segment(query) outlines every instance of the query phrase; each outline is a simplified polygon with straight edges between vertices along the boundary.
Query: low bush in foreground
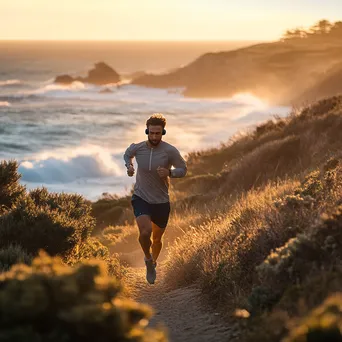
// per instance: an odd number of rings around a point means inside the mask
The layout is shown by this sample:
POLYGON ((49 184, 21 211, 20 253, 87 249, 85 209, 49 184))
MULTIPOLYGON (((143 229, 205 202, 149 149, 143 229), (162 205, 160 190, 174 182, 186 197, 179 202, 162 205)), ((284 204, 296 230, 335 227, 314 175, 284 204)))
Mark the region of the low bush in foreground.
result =
POLYGON ((0 246, 5 247, 14 243, 20 245, 31 254, 36 254, 39 249, 44 249, 51 255, 66 255, 77 245, 85 241, 89 236, 95 224, 94 220, 90 215, 90 210, 89 206, 85 204, 82 196, 61 194, 50 194, 44 189, 39 189, 28 196, 19 200, 15 207, 0 216, 0 246))
POLYGON ((159 342, 166 341, 165 334, 161 331, 147 329, 146 326, 152 314, 151 308, 127 299, 121 295, 121 286, 117 280, 107 277, 102 262, 86 262, 74 268, 63 265, 60 259, 50 257, 43 252, 38 257, 34 259, 31 266, 20 264, 14 266, 7 272, 0 275, 0 341, 55 342, 82 342, 105 341, 159 342))
POLYGON ((18 163, 15 161, 1 161, 0 166, 0 215, 4 211, 10 209, 17 201, 20 197, 26 194, 25 187, 19 184, 19 179, 20 181, 21 176, 18 172, 18 163))
POLYGON ((27 253, 20 245, 10 245, 6 248, 0 249, 0 272, 6 271, 12 266, 17 263, 30 264, 32 260, 32 256, 27 253))
POLYGON ((342 292, 330 296, 320 306, 315 309, 306 317, 299 322, 293 329, 287 338, 284 339, 284 342, 315 342, 342 341, 342 292))

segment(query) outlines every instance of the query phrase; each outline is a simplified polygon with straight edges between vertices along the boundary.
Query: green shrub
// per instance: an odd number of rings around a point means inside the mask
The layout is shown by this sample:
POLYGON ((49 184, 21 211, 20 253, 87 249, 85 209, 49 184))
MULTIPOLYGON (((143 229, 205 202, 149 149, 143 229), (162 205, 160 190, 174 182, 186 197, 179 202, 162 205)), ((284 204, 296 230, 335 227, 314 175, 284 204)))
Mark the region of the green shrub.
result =
POLYGON ((270 294, 275 292, 281 295, 286 288, 294 284, 299 284, 311 273, 322 268, 327 267, 333 269, 335 265, 339 263, 342 258, 342 206, 338 206, 330 215, 323 215, 321 223, 311 228, 311 231, 304 234, 300 234, 296 237, 291 239, 283 246, 271 252, 267 258, 256 269, 256 270, 262 285, 269 289, 270 294))
POLYGON ((312 172, 306 177, 301 190, 301 195, 302 197, 307 196, 311 196, 311 197, 315 198, 321 193, 323 189, 323 185, 321 180, 320 178, 321 174, 320 171, 316 170, 316 171, 312 172))
POLYGON ((312 268, 315 261, 320 256, 318 247, 314 245, 307 236, 303 234, 299 234, 296 238, 292 238, 283 246, 274 250, 256 269, 261 285, 254 288, 248 298, 248 310, 252 313, 259 313, 267 309, 271 309, 278 301, 282 296, 286 288, 299 281, 308 274, 312 268))
POLYGON ((0 272, 6 271, 13 265, 19 263, 30 264, 32 260, 32 256, 27 253, 20 245, 10 245, 6 248, 0 249, 0 272))
POLYGON ((53 195, 55 199, 50 201, 42 200, 42 195, 49 197, 44 190, 34 192, 32 196, 28 196, 20 200, 13 209, 3 214, 0 218, 0 247, 5 247, 11 244, 19 244, 32 255, 36 254, 39 249, 44 249, 51 255, 61 254, 66 255, 88 238, 95 224, 95 220, 90 215, 90 208, 86 205, 80 196, 71 196, 62 194, 58 195, 53 195))
POLYGON ((282 199, 275 202, 276 207, 283 210, 283 211, 288 210, 292 212, 292 214, 295 209, 307 208, 311 209, 312 205, 315 203, 315 199, 310 196, 311 195, 307 195, 303 198, 302 194, 294 194, 292 195, 288 195, 286 196, 282 199))
POLYGON ((322 215, 322 223, 314 228, 312 235, 312 239, 317 242, 326 253, 325 254, 326 258, 335 258, 342 259, 342 205, 338 205, 330 214, 326 214, 322 215))
POLYGON ((52 210, 57 210, 58 212, 66 214, 70 218, 78 220, 87 217, 88 220, 95 222, 91 217, 91 207, 88 203, 83 196, 77 194, 55 193, 48 192, 46 188, 42 187, 30 191, 29 196, 33 199, 35 204, 40 207, 44 207, 48 206, 52 210))
POLYGON ((1 161, 0 166, 0 214, 5 210, 11 208, 21 196, 25 194, 26 191, 24 186, 20 185, 19 182, 21 175, 17 171, 18 167, 18 163, 15 161, 1 161))
POLYGON ((254 287, 248 298, 248 310, 252 313, 261 313, 262 311, 271 309, 281 299, 284 292, 288 288, 303 280, 310 272, 321 255, 319 247, 311 241, 309 237, 304 234, 299 234, 297 237, 290 239, 284 246, 277 248, 269 254, 262 264, 256 267, 257 274, 261 285, 254 287))
POLYGON ((78 257, 79 260, 96 258, 97 259, 102 259, 102 260, 108 257, 109 257, 109 253, 108 248, 101 243, 97 238, 93 237, 91 237, 84 243, 77 248, 79 252, 78 257))
POLYGON ((252 289, 252 291, 247 300, 248 311, 252 314, 255 314, 271 308, 279 299, 279 295, 274 289, 263 286, 257 286, 252 289))
POLYGON ((117 227, 111 226, 107 226, 98 237, 101 243, 105 244, 104 245, 109 247, 115 244, 115 243, 124 233, 122 227, 115 226, 117 227))
POLYGON ((102 244, 98 239, 94 237, 90 237, 84 242, 81 245, 77 245, 74 249, 72 253, 70 253, 66 261, 69 265, 74 265, 85 260, 95 259, 104 261, 106 266, 107 272, 109 275, 114 276, 118 279, 123 279, 127 272, 127 269, 124 264, 120 263, 119 259, 117 254, 110 253, 107 247, 102 244))
POLYGON ((113 278, 108 278, 101 263, 87 262, 75 268, 71 268, 63 265, 60 259, 48 257, 44 252, 34 259, 31 267, 24 265, 15 265, 7 272, 0 275, 0 341, 53 342, 87 342, 100 341, 104 342, 121 341, 147 342, 166 341, 164 332, 147 329, 148 320, 151 316, 152 312, 150 308, 122 297, 120 284, 113 278))
POLYGON ((274 203, 278 211, 272 212, 268 220, 269 225, 275 229, 282 227, 283 230, 291 231, 297 235, 286 242, 284 245, 273 250, 268 256, 256 269, 258 282, 249 295, 247 306, 250 313, 261 312, 274 306, 288 290, 300 286, 307 277, 315 276, 318 270, 327 267, 332 270, 342 257, 341 210, 339 206, 332 210, 340 197, 341 191, 341 171, 338 167, 338 159, 331 159, 324 164, 322 172, 316 171, 309 173, 302 183, 292 195, 287 195, 274 203), (320 213, 324 209, 332 213, 323 215, 320 220, 320 213))
POLYGON ((289 335, 283 342, 313 342, 342 341, 342 293, 338 293, 331 296, 321 305, 310 313, 308 316, 301 320, 301 323, 292 330, 289 335))
POLYGON ((289 282, 295 282, 301 275, 305 274, 304 269, 306 267, 312 268, 311 261, 309 265, 302 260, 308 260, 313 261, 317 258, 318 248, 310 239, 310 238, 303 234, 300 234, 296 237, 291 239, 283 246, 270 253, 263 263, 256 267, 257 271, 262 283, 272 285, 277 284, 277 289, 280 290, 283 285, 287 286, 289 282))
MULTIPOLYGON (((247 329, 241 342, 253 342, 257 341, 270 342, 284 342, 284 338, 289 335, 290 331, 294 331, 300 324, 304 317, 308 316, 312 310, 321 304, 330 294, 341 291, 342 268, 337 268, 334 270, 320 270, 309 274, 303 282, 289 285, 278 304, 265 314, 253 311, 259 315, 251 315, 248 321, 241 322, 242 328, 246 327, 247 322, 247 329)), ((269 309, 274 303, 269 302, 271 292, 269 288, 256 291, 258 303, 270 303, 270 305, 260 309, 269 309)), ((326 341, 336 341, 332 340, 326 339, 326 341)))

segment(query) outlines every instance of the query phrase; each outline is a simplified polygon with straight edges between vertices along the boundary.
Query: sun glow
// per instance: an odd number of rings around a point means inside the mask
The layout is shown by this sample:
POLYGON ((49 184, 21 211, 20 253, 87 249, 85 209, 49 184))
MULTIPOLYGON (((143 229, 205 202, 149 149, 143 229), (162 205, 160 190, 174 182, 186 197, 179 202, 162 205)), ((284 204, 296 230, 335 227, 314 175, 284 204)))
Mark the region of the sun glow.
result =
POLYGON ((151 0, 98 0, 62 0, 55 2, 40 0, 0 0, 0 39, 76 40, 255 40, 271 40, 278 39, 287 28, 299 25, 308 25, 323 16, 331 20, 338 19, 336 13, 342 13, 342 3, 338 0, 327 0, 320 5, 308 0, 288 0, 286 4, 268 0, 263 1, 251 0, 232 1, 214 0, 167 0, 163 1, 151 0))

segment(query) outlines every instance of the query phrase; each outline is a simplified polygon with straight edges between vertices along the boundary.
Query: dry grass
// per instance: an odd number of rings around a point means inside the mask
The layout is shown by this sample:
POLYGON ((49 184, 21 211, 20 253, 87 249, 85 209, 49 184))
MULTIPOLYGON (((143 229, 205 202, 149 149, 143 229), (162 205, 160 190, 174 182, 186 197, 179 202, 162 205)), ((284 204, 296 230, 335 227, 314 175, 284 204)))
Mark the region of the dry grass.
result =
MULTIPOLYGON (((221 208, 221 215, 190 227, 170 248, 166 266, 168 270, 166 281, 172 288, 197 282, 208 295, 212 304, 232 314, 237 307, 247 308, 253 315, 253 319, 249 322, 246 338, 250 341, 260 340, 279 341, 280 336, 285 336, 290 330, 286 328, 289 318, 295 327, 293 317, 307 313, 335 289, 342 285, 342 279, 338 270, 342 266, 340 254, 336 254, 342 240, 338 229, 335 234, 326 229, 316 228, 322 214, 332 212, 337 205, 342 203, 342 174, 341 159, 332 158, 316 171, 310 173, 300 182, 294 179, 276 184, 270 183, 259 189, 254 189, 242 194, 234 203, 228 203, 225 209, 221 208), (271 319, 276 321, 278 329, 271 331, 266 328, 269 323, 266 315, 261 322, 254 318, 275 306, 279 301, 282 310, 280 315, 279 310, 272 314, 271 319), (326 277, 334 278, 333 285, 320 287, 326 277), (329 275, 321 271, 319 264, 331 267, 329 275), (298 302, 305 300, 305 309, 298 310, 298 302), (310 287, 310 296, 303 293, 310 287), (313 286, 312 279, 318 279, 313 286), (278 315, 282 317, 281 322, 278 315)), ((181 219, 178 224, 183 224, 181 219)))
MULTIPOLYGON (((259 126, 255 130, 216 149, 193 153, 188 156, 189 175, 183 179, 172 179, 172 212, 165 238, 168 248, 166 283, 173 287, 197 283, 208 296, 212 304, 230 314, 238 307, 248 309, 252 318, 241 325, 244 336, 240 341, 279 341, 287 332, 287 322, 294 317, 304 315, 327 296, 338 284, 342 285, 339 268, 342 264, 334 253, 321 252, 319 243, 315 243, 317 255, 324 255, 325 264, 320 264, 324 271, 317 267, 317 259, 311 257, 311 242, 320 240, 309 233, 319 224, 322 213, 331 212, 342 203, 342 171, 341 167, 342 147, 342 96, 324 100, 298 111, 294 111, 286 119, 276 119, 259 126), (323 288, 318 284, 331 277, 337 285, 323 288), (300 300, 306 301, 306 310, 298 310, 300 300), (309 300, 304 290, 308 288, 315 298, 309 300), (293 266, 297 270, 294 277, 288 270, 293 266), (273 332, 266 328, 270 323, 276 328, 273 332)), ((132 241, 131 246, 137 247, 137 230, 134 224, 126 227, 120 223, 122 232, 127 229, 122 238, 132 241)), ((329 248, 337 243, 325 235, 326 229, 316 234, 329 248)), ((118 243, 114 246, 128 248, 127 244, 118 243)))
POLYGON ((243 290, 242 284, 247 287, 247 279, 252 274, 246 270, 247 266, 252 269, 266 257, 270 249, 279 245, 289 237, 284 231, 273 231, 271 227, 264 229, 267 222, 266 218, 274 208, 274 201, 283 194, 291 192, 298 185, 295 181, 274 186, 269 185, 262 191, 252 190, 248 193, 241 196, 232 207, 227 204, 225 213, 205 223, 201 222, 197 225, 190 227, 186 233, 179 238, 170 250, 167 266, 170 271, 167 281, 170 285, 177 286, 199 281, 205 289, 209 291, 217 301, 236 299, 243 290), (255 255, 243 255, 242 250, 252 254, 252 244, 256 244, 255 255), (251 257, 253 258, 253 266, 249 261, 248 265, 244 262, 251 257), (271 245, 267 244, 265 240, 269 240, 271 245), (174 278, 174 274, 179 275, 174 278))
POLYGON ((193 153, 188 156, 188 167, 191 172, 191 176, 178 180, 173 180, 173 186, 176 191, 185 193, 189 196, 204 194, 208 197, 211 193, 212 198, 217 197, 217 192, 221 195, 230 194, 243 191, 247 191, 254 187, 264 186, 267 182, 290 178, 297 175, 304 176, 310 168, 314 168, 321 164, 331 156, 340 152, 342 145, 340 135, 342 128, 342 97, 333 97, 333 98, 321 101, 309 107, 298 113, 294 111, 288 118, 280 119, 271 125, 267 123, 259 126, 251 133, 218 149, 193 153))
MULTIPOLYGON (((282 286, 277 282, 265 281, 260 276, 259 266, 276 248, 285 246, 289 239, 309 232, 319 220, 321 214, 333 210, 337 203, 342 203, 341 168, 336 166, 341 158, 342 138, 342 97, 334 97, 315 104, 297 113, 292 113, 288 118, 259 126, 254 132, 220 148, 196 153, 189 156, 189 169, 193 171, 191 176, 175 182, 174 187, 176 191, 182 192, 183 198, 178 204, 179 216, 178 225, 182 226, 194 221, 197 215, 197 224, 190 225, 169 249, 167 283, 174 287, 197 282, 208 295, 213 305, 219 306, 231 314, 237 306, 263 313, 280 301, 287 304, 281 316, 286 317, 279 326, 279 331, 284 333, 284 328, 289 317, 295 314, 288 308, 301 298, 288 295, 287 290, 292 288, 293 280, 283 282, 282 286), (274 291, 265 292, 266 285, 273 286, 274 291), (215 204, 221 203, 219 211, 215 209, 215 204), (327 159, 336 156, 326 164, 327 159), (334 167, 329 171, 330 162, 334 167), (210 218, 202 221, 200 217, 210 218)), ((322 279, 314 263, 307 262, 298 272, 303 275, 303 282, 309 283, 308 275, 322 279)), ((250 323, 247 330, 256 326, 257 333, 252 333, 250 341, 261 340, 256 337, 269 324, 266 318, 263 322, 250 323)), ((315 303, 329 294, 329 290, 324 291, 315 288, 316 299, 310 302, 315 303)), ((265 333, 262 340, 278 341, 281 333, 273 335, 265 333)), ((311 255, 304 247, 304 254, 311 255)), ((307 312, 313 306, 308 304, 307 312)))

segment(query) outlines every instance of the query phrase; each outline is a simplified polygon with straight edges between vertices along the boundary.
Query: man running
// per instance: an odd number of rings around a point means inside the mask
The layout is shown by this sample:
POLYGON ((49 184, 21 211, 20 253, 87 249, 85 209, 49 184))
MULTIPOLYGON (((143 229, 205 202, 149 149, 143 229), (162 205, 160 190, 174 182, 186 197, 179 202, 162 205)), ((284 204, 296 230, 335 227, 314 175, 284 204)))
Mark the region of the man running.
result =
POLYGON ((154 284, 156 277, 156 262, 162 248, 162 237, 168 222, 170 210, 169 189, 169 177, 174 178, 185 177, 187 170, 186 163, 176 148, 170 144, 162 141, 162 136, 166 134, 166 118, 161 114, 153 114, 146 122, 146 128, 145 132, 148 136, 148 140, 136 144, 134 143, 128 147, 124 155, 125 164, 128 176, 132 177, 135 172, 132 161, 134 157, 138 166, 134 190, 131 201, 139 231, 139 242, 143 251, 145 256, 146 272, 146 279, 150 284, 154 284))

